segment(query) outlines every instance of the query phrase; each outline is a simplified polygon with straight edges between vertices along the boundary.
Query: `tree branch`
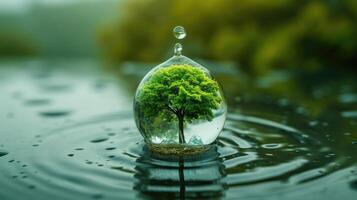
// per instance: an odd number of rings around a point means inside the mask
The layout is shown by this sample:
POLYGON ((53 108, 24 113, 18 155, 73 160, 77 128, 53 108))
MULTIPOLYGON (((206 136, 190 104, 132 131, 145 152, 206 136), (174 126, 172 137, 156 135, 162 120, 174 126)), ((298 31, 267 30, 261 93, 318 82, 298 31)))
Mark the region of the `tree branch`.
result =
POLYGON ((173 108, 169 105, 167 105, 168 109, 174 113, 177 114, 177 110, 173 108))
POLYGON ((178 113, 180 116, 184 116, 185 110, 186 109, 180 108, 182 109, 178 109, 178 113))

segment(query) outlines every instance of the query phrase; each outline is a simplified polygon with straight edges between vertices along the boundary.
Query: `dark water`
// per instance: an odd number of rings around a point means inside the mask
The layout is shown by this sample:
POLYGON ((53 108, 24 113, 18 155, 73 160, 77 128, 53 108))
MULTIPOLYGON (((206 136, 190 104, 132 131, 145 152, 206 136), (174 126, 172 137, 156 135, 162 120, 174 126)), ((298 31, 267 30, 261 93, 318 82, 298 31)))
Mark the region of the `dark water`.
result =
POLYGON ((264 76, 253 77, 238 71, 223 67, 214 72, 224 88, 229 106, 229 113, 225 127, 214 148, 203 154, 193 157, 187 157, 182 161, 154 156, 147 149, 134 124, 131 108, 131 101, 136 85, 145 71, 134 66, 125 66, 119 70, 106 70, 99 68, 97 63, 82 60, 65 62, 33 61, 1 62, 0 67, 0 124, 0 199, 180 199, 354 199, 357 195, 357 102, 356 81, 353 74, 345 74, 341 72, 292 72, 280 71, 264 76))

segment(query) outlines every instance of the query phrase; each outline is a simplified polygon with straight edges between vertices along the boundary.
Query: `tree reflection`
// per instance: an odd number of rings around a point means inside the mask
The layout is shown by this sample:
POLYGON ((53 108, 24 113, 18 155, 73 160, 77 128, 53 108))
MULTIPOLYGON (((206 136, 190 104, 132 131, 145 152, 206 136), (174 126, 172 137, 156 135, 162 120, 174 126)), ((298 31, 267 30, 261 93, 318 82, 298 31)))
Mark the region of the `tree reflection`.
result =
POLYGON ((215 147, 202 154, 190 157, 175 157, 177 158, 154 155, 146 148, 148 147, 144 147, 143 153, 136 161, 136 169, 134 189, 139 192, 138 196, 141 198, 156 199, 189 199, 193 198, 206 199, 218 199, 224 195, 224 191, 226 188, 225 184, 221 179, 226 175, 224 166, 215 147))

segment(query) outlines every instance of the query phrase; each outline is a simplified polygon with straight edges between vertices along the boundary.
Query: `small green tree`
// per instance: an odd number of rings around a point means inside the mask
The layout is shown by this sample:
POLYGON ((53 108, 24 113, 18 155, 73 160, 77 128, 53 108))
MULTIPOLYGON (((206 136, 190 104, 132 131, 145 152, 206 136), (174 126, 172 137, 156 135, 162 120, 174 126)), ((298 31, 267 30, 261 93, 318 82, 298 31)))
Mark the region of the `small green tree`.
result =
POLYGON ((167 121, 178 120, 179 139, 179 143, 186 143, 184 135, 184 123, 186 122, 190 123, 194 120, 200 119, 212 121, 213 117, 213 113, 212 110, 218 108, 222 100, 222 98, 219 93, 219 88, 218 83, 207 76, 203 70, 189 65, 173 65, 157 70, 150 78, 147 83, 144 84, 141 92, 138 98, 139 105, 145 117, 154 117, 159 114, 163 116, 167 121))

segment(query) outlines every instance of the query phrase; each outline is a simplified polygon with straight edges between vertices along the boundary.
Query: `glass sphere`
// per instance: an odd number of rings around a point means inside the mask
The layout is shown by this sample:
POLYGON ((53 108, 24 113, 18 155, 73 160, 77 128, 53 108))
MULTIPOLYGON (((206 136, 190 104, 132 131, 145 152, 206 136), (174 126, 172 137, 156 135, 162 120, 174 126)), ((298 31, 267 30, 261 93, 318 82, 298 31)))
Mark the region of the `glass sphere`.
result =
POLYGON ((136 124, 145 141, 152 151, 167 154, 192 154, 206 150, 217 138, 223 128, 227 112, 227 108, 223 93, 218 83, 213 78, 210 73, 205 67, 182 55, 176 55, 165 62, 157 66, 147 73, 137 88, 134 100, 134 111, 136 124))

